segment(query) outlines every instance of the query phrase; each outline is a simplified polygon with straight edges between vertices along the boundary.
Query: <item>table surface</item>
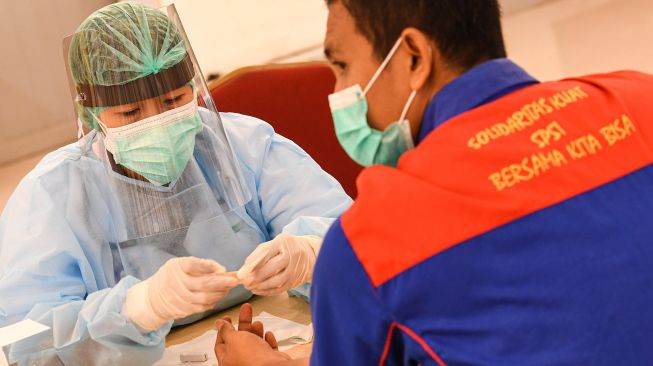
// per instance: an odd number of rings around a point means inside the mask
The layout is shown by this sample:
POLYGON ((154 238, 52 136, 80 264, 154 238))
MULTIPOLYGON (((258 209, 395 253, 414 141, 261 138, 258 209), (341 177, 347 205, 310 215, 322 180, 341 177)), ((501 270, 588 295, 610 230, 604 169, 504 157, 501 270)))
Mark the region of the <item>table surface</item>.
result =
MULTIPOLYGON (((311 324, 310 305, 301 299, 296 297, 290 297, 285 293, 279 295, 268 297, 260 297, 256 296, 248 301, 252 306, 254 317, 264 311, 276 316, 297 322, 303 324, 311 324)), ((238 305, 196 322, 188 325, 173 328, 166 338, 166 347, 189 341, 203 334, 208 330, 213 329, 215 320, 224 316, 228 316, 232 319, 232 323, 237 324, 240 305, 238 305)), ((312 343, 296 346, 285 352, 293 358, 300 358, 309 357, 312 349, 312 343)))

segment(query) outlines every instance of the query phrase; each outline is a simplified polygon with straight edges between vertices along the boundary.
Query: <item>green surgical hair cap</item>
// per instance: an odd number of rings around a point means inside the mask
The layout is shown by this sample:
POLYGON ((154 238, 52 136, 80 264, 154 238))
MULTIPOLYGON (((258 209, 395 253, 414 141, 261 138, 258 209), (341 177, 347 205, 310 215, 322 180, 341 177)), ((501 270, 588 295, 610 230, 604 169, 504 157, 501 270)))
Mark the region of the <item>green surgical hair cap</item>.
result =
POLYGON ((106 6, 91 14, 78 28, 72 38, 68 58, 71 75, 75 83, 107 86, 124 84, 137 79, 160 72, 181 62, 187 54, 183 38, 174 23, 162 12, 152 7, 137 3, 122 2, 106 6))
MULTIPOLYGON (((137 3, 122 2, 103 7, 92 14, 82 22, 71 39, 68 55, 68 60, 71 76, 76 84, 109 86, 122 85, 149 75, 153 75, 179 64, 187 55, 184 40, 179 30, 167 15, 155 8, 137 3)), ((77 105, 78 117, 90 128, 97 129, 96 122, 88 117, 88 108, 77 105)))

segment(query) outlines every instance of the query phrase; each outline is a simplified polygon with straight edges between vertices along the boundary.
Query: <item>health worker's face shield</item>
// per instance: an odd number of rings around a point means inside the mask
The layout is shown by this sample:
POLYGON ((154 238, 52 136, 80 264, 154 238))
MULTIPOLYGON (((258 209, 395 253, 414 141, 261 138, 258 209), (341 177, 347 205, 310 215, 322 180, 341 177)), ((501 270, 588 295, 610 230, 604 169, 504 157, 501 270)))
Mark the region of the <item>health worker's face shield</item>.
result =
POLYGON ((243 183, 237 162, 217 111, 174 6, 156 9, 119 3, 105 8, 89 17, 76 33, 64 40, 64 50, 72 96, 80 128, 84 125, 87 133, 80 133, 82 182, 71 182, 84 198, 82 210, 88 210, 86 227, 93 232, 90 240, 109 247, 115 282, 127 274, 145 280, 170 258, 188 256, 214 259, 230 270, 237 270, 251 250, 265 238, 245 214, 243 207, 251 198, 243 183))
POLYGON ((89 129, 96 131, 107 154, 107 159, 114 170, 125 176, 160 186, 173 185, 182 174, 204 135, 212 135, 216 150, 206 158, 220 175, 225 201, 233 207, 240 207, 248 201, 233 153, 216 109, 175 8, 171 6, 157 10, 160 14, 152 14, 154 9, 139 13, 138 8, 122 14, 127 20, 118 18, 113 25, 103 19, 101 24, 81 25, 79 31, 64 40, 64 49, 71 93, 78 118, 80 137, 89 129))

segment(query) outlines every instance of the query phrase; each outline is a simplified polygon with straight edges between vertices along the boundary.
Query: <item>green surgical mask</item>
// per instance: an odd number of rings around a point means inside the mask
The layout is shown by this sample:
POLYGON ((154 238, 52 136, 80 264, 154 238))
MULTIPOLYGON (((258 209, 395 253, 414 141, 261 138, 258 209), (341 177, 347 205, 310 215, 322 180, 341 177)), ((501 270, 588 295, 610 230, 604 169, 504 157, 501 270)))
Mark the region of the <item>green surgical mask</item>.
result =
POLYGON ((112 153, 115 162, 141 175, 156 185, 165 185, 178 178, 193 154, 195 143, 195 137, 202 129, 202 122, 197 110, 197 103, 195 97, 191 102, 185 105, 165 112, 124 126, 113 128, 107 128, 98 118, 98 123, 103 131, 105 138, 104 144, 107 150, 112 153))
POLYGON ((402 154, 414 147, 409 122, 405 118, 409 108, 416 94, 414 89, 405 105, 399 120, 391 124, 382 132, 369 126, 367 119, 368 104, 365 96, 380 74, 387 65, 401 43, 401 37, 395 44, 386 58, 377 70, 363 92, 358 84, 329 95, 329 102, 335 126, 336 135, 341 145, 350 157, 359 164, 363 166, 369 166, 375 164, 382 164, 392 166, 396 166, 399 158, 402 154))

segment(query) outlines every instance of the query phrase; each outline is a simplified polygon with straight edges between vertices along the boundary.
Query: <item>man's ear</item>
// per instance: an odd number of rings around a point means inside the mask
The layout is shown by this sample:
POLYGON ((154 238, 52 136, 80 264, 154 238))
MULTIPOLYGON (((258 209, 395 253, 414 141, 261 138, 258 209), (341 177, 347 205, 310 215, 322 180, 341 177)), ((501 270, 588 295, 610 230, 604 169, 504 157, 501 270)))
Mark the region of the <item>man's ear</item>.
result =
POLYGON ((422 31, 412 27, 408 27, 402 33, 404 50, 411 56, 410 83, 411 90, 421 90, 426 84, 430 82, 435 70, 434 53, 432 42, 422 31))

